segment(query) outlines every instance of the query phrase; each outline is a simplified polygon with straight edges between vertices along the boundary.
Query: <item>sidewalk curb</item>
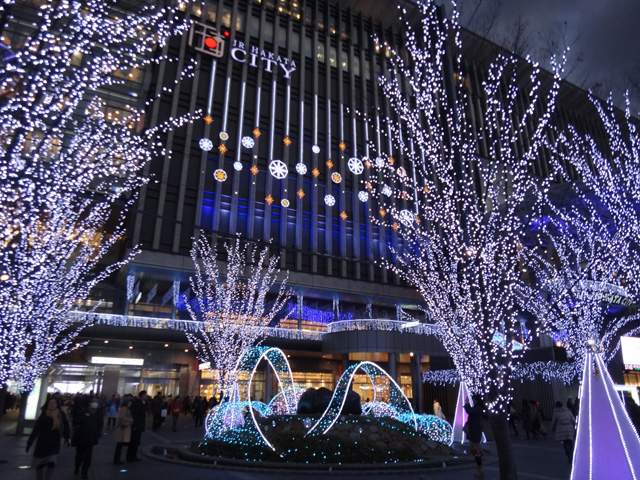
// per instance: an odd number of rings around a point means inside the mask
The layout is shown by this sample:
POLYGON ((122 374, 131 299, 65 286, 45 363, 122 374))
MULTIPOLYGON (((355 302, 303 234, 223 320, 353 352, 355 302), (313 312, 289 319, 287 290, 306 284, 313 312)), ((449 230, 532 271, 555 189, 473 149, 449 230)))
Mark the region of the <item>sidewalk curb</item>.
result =
MULTIPOLYGON (((147 458, 163 462, 208 469, 267 473, 272 474, 296 474, 305 473, 314 474, 367 475, 395 473, 409 473, 434 472, 471 469, 475 467, 475 462, 472 457, 467 456, 461 457, 445 462, 440 461, 434 462, 412 463, 374 464, 327 465, 323 466, 315 465, 266 462, 261 462, 253 464, 240 460, 206 457, 190 451, 186 445, 179 447, 175 445, 150 445, 141 450, 147 458), (442 466, 444 462, 446 466, 442 466)), ((493 459, 485 465, 497 464, 497 459, 493 459)))

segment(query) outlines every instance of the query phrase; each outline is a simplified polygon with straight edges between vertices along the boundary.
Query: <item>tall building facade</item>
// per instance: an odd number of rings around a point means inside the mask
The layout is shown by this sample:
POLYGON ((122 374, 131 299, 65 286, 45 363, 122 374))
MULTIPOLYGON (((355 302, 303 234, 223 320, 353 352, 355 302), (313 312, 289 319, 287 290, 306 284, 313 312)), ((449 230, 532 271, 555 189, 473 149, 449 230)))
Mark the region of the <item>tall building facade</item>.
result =
MULTIPOLYGON (((60 389, 96 388, 105 391, 133 392, 143 388, 168 394, 211 396, 215 390, 214 378, 198 364, 182 330, 192 328, 185 304, 190 300, 189 277, 193 269, 189 254, 194 236, 205 235, 217 246, 237 237, 257 245, 270 245, 271 253, 280 255, 281 268, 288 271, 294 297, 266 342, 284 349, 290 357, 295 381, 302 386, 331 386, 350 362, 367 359, 377 361, 386 368, 421 409, 434 395, 451 408, 456 397, 450 390, 422 386, 419 373, 426 369, 451 367, 450 359, 427 325, 406 331, 406 320, 429 324, 418 293, 382 266, 383 261, 394 262, 389 247, 400 243, 395 229, 371 221, 386 214, 367 195, 370 166, 382 154, 413 178, 417 175, 414 165, 393 147, 393 133, 382 119, 395 115, 378 84, 378 78, 396 76, 389 60, 393 50, 404 56, 403 24, 397 20, 396 2, 360 0, 213 0, 181 8, 181 14, 194 21, 191 31, 167 45, 163 53, 173 58, 145 71, 132 69, 118 74, 123 83, 99 94, 105 99, 108 117, 116 119, 153 97, 159 98, 148 111, 143 126, 154 126, 170 116, 201 110, 199 119, 166 135, 166 153, 145 167, 151 182, 141 190, 131 216, 124 250, 138 244, 143 251, 95 296, 106 300, 98 307, 97 325, 84 331, 91 343, 58 363, 46 382, 60 389)), ((470 112, 481 107, 479 100, 484 66, 499 49, 465 32, 470 112)), ((26 0, 11 11, 10 27, 3 32, 4 55, 19 47, 43 1, 26 0)), ((557 115, 561 123, 570 122, 590 129, 585 94, 569 86, 565 88, 557 115)), ((275 387, 266 368, 258 374, 255 398, 268 398, 275 387)), ((532 175, 547 176, 550 170, 542 157, 532 166, 532 175)), ((116 3, 124 14, 144 3, 129 0, 116 3)), ((356 391, 367 398, 367 378, 356 378, 356 391)), ((531 384, 528 391, 545 391, 531 384)), ((400 2, 411 11, 413 2, 400 2)))

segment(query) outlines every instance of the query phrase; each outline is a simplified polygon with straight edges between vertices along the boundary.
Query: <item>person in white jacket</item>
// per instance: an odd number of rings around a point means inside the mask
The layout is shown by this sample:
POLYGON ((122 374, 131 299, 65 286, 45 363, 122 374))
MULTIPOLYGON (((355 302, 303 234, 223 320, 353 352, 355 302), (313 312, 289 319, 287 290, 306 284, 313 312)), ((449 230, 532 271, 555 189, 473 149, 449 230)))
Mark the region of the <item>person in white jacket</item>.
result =
POLYGON ((446 421, 446 418, 443 412, 440 404, 438 400, 434 399, 433 405, 434 415, 439 418, 446 421))
POLYGON ((554 439, 562 443, 569 462, 570 464, 572 461, 576 426, 576 419, 569 409, 563 406, 562 402, 557 401, 553 414, 551 430, 555 433, 554 439))

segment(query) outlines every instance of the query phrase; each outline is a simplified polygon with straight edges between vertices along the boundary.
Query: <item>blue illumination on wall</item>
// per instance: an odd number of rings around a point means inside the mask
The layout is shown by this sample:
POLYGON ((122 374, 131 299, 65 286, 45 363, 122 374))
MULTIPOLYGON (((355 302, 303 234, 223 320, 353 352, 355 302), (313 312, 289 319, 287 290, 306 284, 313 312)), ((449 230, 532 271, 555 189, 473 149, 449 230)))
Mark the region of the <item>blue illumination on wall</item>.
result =
MULTIPOLYGON (((312 306, 305 304, 303 306, 303 320, 318 323, 328 324, 334 321, 334 313, 330 304, 324 308, 317 305, 312 306)), ((293 302, 287 304, 283 311, 290 312, 289 318, 295 319, 298 318, 298 308, 297 303, 293 302)), ((348 320, 353 319, 353 312, 339 312, 338 316, 338 320, 348 320)))

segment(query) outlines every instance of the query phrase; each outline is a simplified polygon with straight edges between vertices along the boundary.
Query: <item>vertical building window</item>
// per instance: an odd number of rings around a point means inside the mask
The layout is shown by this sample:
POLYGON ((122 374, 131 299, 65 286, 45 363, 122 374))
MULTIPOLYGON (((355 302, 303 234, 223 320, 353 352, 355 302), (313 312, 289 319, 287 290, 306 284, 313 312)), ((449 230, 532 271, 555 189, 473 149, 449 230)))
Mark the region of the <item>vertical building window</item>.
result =
POLYGON ((325 61, 325 49, 324 44, 318 42, 317 47, 317 52, 316 54, 319 62, 324 63, 325 61))
POLYGON ((249 30, 250 36, 251 36, 255 38, 259 38, 260 26, 260 18, 258 17, 252 16, 250 20, 250 27, 249 25, 250 31, 249 30))

